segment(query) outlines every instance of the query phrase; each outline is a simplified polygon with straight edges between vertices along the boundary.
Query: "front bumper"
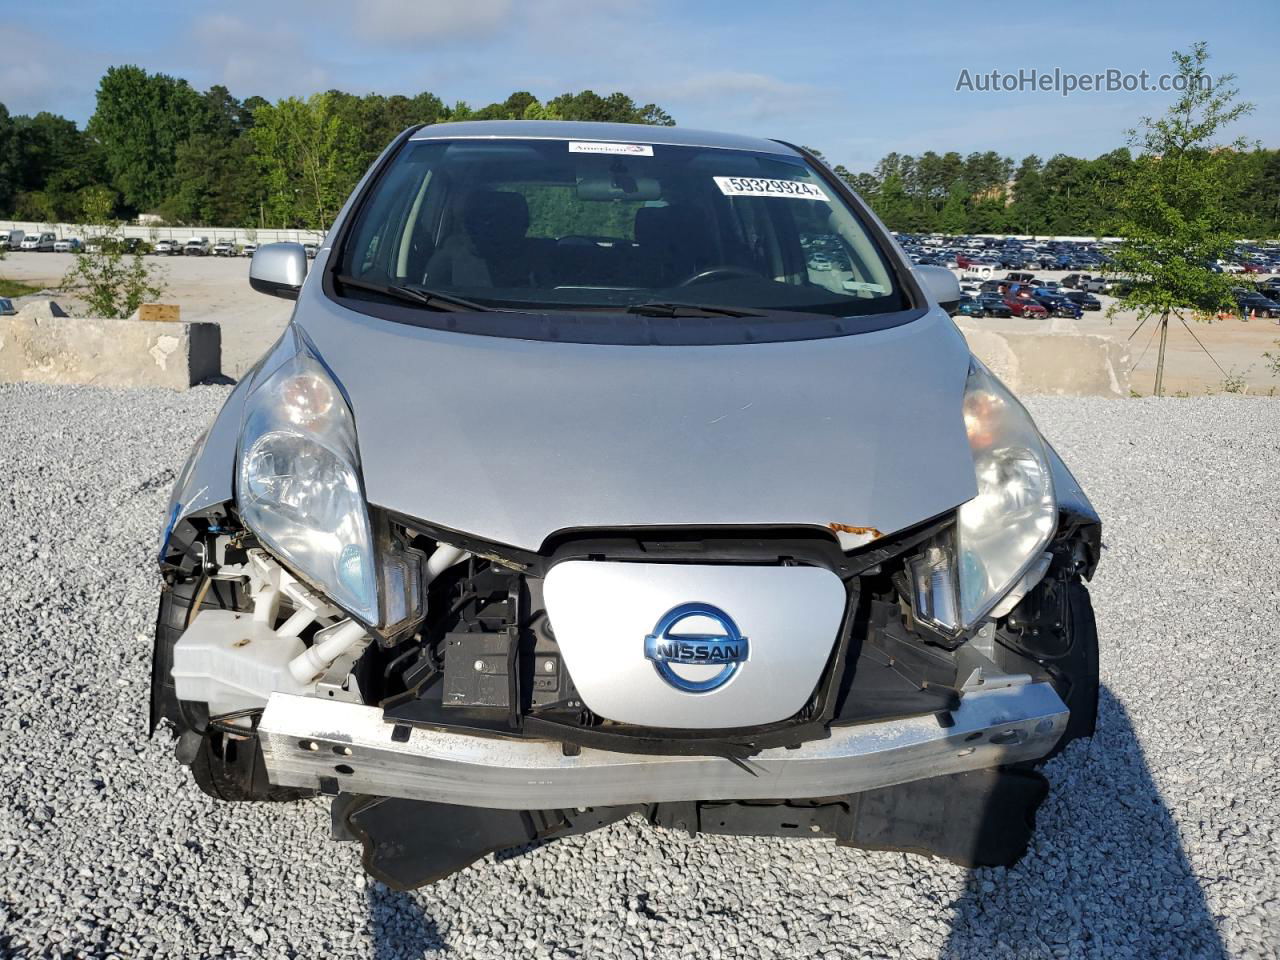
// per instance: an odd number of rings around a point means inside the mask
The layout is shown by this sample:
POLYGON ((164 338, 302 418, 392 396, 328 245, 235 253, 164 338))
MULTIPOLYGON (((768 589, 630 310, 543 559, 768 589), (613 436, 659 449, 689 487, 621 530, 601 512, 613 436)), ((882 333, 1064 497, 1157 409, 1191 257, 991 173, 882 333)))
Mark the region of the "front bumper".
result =
POLYGON ((585 748, 576 756, 566 756, 559 743, 480 736, 387 723, 380 708, 278 693, 272 694, 258 728, 270 781, 279 786, 440 802, 462 806, 530 810, 703 800, 795 799, 847 795, 912 781, 1035 759, 1049 753, 1067 727, 1068 709, 1049 683, 1029 682, 965 694, 959 708, 942 717, 932 715, 832 729, 829 739, 808 742, 796 749, 768 749, 740 764, 717 756, 654 756, 623 754, 585 748))

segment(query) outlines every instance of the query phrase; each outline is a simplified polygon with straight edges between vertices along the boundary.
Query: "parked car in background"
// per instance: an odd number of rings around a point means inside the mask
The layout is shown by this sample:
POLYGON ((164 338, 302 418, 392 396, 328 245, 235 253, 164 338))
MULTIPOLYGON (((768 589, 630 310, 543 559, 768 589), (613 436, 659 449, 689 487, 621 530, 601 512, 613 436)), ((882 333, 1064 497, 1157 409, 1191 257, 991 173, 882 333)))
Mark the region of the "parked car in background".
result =
POLYGON ((0 316, 9 316, 17 314, 17 310, 11 299, 5 298, 0 298, 0 316))
POLYGON ((228 240, 223 240, 215 244, 212 251, 214 256, 227 257, 233 257, 237 255, 237 248, 235 242, 228 240))
POLYGON ((1242 291, 1236 295, 1237 306, 1242 316, 1248 317, 1254 315, 1265 318, 1275 318, 1280 317, 1280 304, 1266 296, 1260 293, 1242 291))
POLYGON ((1043 306, 1050 316, 1078 319, 1082 316, 1082 308, 1073 301, 1061 295, 1043 292, 1034 296, 1035 300, 1043 306))
POLYGON ((1083 311, 1097 311, 1101 309, 1101 302, 1091 294, 1081 290, 1072 290, 1064 293, 1063 296, 1080 306, 1083 311))
POLYGON ((53 252, 56 241, 55 235, 49 231, 44 233, 26 235, 22 240, 19 249, 24 251, 53 252))
POLYGON ((154 248, 154 253, 159 256, 170 256, 181 255, 182 251, 181 245, 176 241, 170 239, 158 240, 154 248))
POLYGON ((1046 308, 1034 299, 1011 296, 1007 296, 1004 301, 1005 305, 1009 308, 1013 316, 1036 318, 1045 318, 1048 314, 1046 308))
POLYGON ((55 241, 53 248, 54 252, 72 253, 78 253, 84 246, 80 238, 63 238, 55 241))
POLYGON ((258 250, 258 245, 253 242, 247 242, 240 248, 241 255, 251 257, 258 250))
MULTIPOLYGON (((309 242, 302 244, 305 254, 308 259, 314 259, 318 252, 319 247, 317 243, 313 242, 309 242)), ((823 257, 826 263, 824 269, 832 269, 832 263, 829 258, 823 257)))
POLYGON ((25 235, 24 231, 20 230, 9 230, 5 231, 0 231, 0 249, 18 249, 20 246, 25 235))
POLYGON ((985 315, 990 317, 1003 318, 1008 318, 1012 316, 1012 312, 1010 308, 1005 302, 1003 297, 997 293, 983 293, 977 298, 981 304, 985 315))
POLYGON ((980 301, 970 296, 964 296, 958 303, 952 315, 957 315, 976 317, 980 317, 984 316, 984 309, 980 301))
POLYGON ((128 254, 148 253, 152 252, 151 246, 140 238, 134 237, 96 236, 87 239, 84 244, 85 248, 97 249, 128 254))
POLYGON ((212 248, 210 242, 207 237, 192 237, 183 245, 182 252, 183 256, 206 256, 210 254, 212 248))
POLYGON ((1039 281, 1033 283, 1017 282, 1006 283, 1001 292, 1007 297, 1023 299, 1033 298, 1036 290, 1043 290, 1045 289, 1039 281))

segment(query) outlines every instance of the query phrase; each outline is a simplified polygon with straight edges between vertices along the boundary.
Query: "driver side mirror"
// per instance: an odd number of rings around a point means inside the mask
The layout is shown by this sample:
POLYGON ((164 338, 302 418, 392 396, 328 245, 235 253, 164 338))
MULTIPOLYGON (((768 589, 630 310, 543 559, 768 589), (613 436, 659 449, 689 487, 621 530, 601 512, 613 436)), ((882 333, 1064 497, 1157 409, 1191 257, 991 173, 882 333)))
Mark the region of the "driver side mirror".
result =
POLYGON ((924 265, 916 267, 917 277, 929 298, 937 302, 940 307, 949 314, 953 314, 960 302, 962 294, 958 280, 948 267, 924 265))
POLYGON ((280 242, 261 246, 254 252, 249 269, 249 284, 255 291, 286 299, 296 300, 307 273, 308 265, 305 249, 301 244, 292 242, 280 242))

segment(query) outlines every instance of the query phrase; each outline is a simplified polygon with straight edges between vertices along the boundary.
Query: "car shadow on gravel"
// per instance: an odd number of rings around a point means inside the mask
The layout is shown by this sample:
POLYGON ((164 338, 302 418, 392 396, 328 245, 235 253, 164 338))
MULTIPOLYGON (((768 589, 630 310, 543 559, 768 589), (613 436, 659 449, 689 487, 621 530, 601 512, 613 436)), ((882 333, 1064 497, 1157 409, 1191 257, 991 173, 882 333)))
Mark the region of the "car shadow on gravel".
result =
POLYGON ((417 897, 411 892, 396 891, 369 878, 366 885, 369 934, 375 960, 396 960, 448 953, 448 948, 438 931, 435 921, 426 913, 417 897))
POLYGON ((1123 704, 1104 687, 1100 693, 1098 729, 1092 740, 1078 741, 1044 768, 1052 790, 1038 813, 1035 835, 1027 855, 1013 868, 981 868, 971 872, 962 894, 954 901, 951 933, 940 956, 949 960, 970 958, 1091 957, 1108 958, 1224 958, 1228 956, 1198 880, 1181 845, 1177 825, 1152 778, 1140 744, 1123 704))

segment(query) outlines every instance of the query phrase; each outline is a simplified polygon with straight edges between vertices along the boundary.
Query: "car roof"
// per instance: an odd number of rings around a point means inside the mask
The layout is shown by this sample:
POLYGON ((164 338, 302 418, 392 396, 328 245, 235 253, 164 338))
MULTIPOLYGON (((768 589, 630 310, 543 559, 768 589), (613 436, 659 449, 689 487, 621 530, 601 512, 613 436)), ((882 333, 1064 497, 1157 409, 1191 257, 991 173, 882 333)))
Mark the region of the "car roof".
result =
POLYGON ((800 155, 793 148, 773 140, 734 134, 665 126, 600 122, 517 120, 494 121, 469 121, 434 124, 419 129, 410 138, 415 141, 439 139, 550 139, 673 145, 740 150, 795 156, 800 155))

